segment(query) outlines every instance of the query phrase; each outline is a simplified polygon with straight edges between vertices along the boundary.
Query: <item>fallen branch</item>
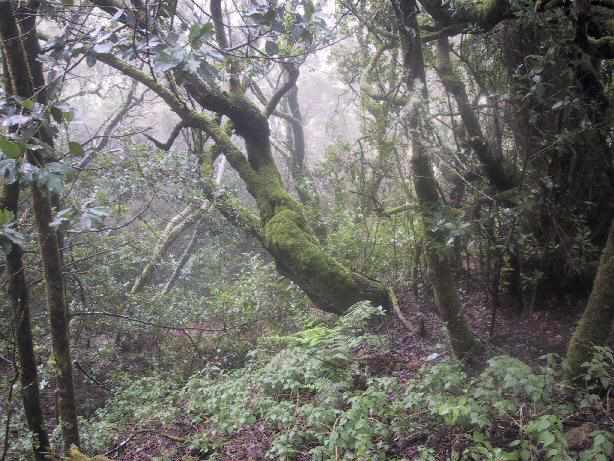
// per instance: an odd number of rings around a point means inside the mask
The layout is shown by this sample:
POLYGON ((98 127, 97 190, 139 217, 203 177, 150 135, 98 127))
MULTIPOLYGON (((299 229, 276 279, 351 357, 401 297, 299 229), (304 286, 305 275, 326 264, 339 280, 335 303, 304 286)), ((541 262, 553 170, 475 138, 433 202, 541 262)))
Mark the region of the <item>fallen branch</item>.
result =
POLYGON ((415 334, 417 332, 413 325, 409 321, 404 315, 400 309, 397 297, 393 289, 389 287, 388 291, 392 306, 395 313, 403 325, 411 332, 415 334))

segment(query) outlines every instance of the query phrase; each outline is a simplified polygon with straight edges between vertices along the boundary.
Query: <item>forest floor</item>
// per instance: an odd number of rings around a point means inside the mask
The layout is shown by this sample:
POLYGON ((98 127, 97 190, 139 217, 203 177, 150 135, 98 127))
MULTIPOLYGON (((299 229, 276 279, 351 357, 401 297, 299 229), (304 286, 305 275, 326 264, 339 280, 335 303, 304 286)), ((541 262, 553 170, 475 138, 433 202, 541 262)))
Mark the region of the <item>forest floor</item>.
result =
MULTIPOLYGON (((492 304, 482 290, 466 288, 460 290, 466 316, 473 330, 483 339, 490 343, 499 355, 506 354, 520 359, 534 366, 546 364, 541 357, 551 353, 563 355, 574 326, 583 308, 583 301, 536 306, 530 314, 519 315, 517 310, 504 304, 497 309, 494 324, 492 304)), ((360 357, 361 351, 357 352, 357 359, 364 360, 372 376, 396 376, 403 382, 412 378, 423 365, 445 360, 448 355, 445 334, 442 324, 435 313, 435 305, 427 302, 416 302, 410 291, 399 291, 400 306, 408 319, 422 318, 424 322, 423 336, 408 333, 407 329, 393 316, 378 327, 391 340, 391 347, 388 353, 360 357)), ((169 425, 144 428, 140 427, 121 435, 107 454, 112 459, 124 461, 142 461, 158 459, 179 459, 191 451, 181 442, 202 429, 184 421, 177 421, 169 425)), ((274 435, 273 431, 262 424, 257 423, 239 430, 224 446, 222 461, 264 460, 274 435)), ((412 459, 423 440, 408 440, 393 448, 397 455, 412 459)), ((440 434, 443 439, 454 434, 440 434)), ((442 440, 442 447, 450 445, 442 440)))
MULTIPOLYGON (((554 305, 537 305, 531 313, 519 315, 517 309, 504 303, 498 307, 493 326, 493 306, 487 295, 479 286, 466 287, 459 290, 465 310, 465 315, 474 331, 492 346, 498 355, 506 354, 520 359, 533 366, 544 365, 543 356, 551 353, 563 355, 574 326, 585 304, 582 300, 559 302, 554 305)), ((422 336, 411 333, 397 318, 391 316, 378 326, 379 333, 389 337, 391 346, 388 353, 375 354, 357 350, 357 360, 361 360, 367 367, 371 376, 397 376, 403 383, 415 376, 417 371, 426 364, 438 362, 447 359, 448 353, 444 328, 436 314, 433 302, 417 301, 410 290, 397 290, 400 306, 406 317, 411 320, 423 318, 422 336)), ((191 452, 184 442, 204 428, 193 425, 186 419, 165 425, 144 422, 117 436, 115 446, 109 446, 106 455, 111 459, 125 461, 142 461, 180 459, 191 452)), ((222 461, 264 460, 275 433, 263 424, 257 423, 239 430, 224 446, 222 461)), ((83 374, 80 368, 75 373, 77 395, 80 402, 90 402, 94 407, 80 409, 91 415, 95 406, 101 405, 110 394, 104 387, 104 382, 97 384, 83 374)), ((54 408, 53 381, 49 380, 42 394, 46 416, 52 427, 55 419, 54 408)), ((412 459, 423 440, 409 440, 393 448, 397 455, 412 459)), ((105 369, 110 373, 117 363, 97 364, 98 376, 105 376, 105 369)), ((7 378, 12 373, 3 366, 0 373, 7 378)), ((135 373, 140 370, 132 369, 125 372, 135 373)), ((13 404, 19 401, 18 396, 14 396, 13 404)), ((443 439, 452 435, 443 433, 443 439)), ((442 446, 449 445, 442 439, 442 446)), ((140 366, 133 363, 131 368, 140 366)))

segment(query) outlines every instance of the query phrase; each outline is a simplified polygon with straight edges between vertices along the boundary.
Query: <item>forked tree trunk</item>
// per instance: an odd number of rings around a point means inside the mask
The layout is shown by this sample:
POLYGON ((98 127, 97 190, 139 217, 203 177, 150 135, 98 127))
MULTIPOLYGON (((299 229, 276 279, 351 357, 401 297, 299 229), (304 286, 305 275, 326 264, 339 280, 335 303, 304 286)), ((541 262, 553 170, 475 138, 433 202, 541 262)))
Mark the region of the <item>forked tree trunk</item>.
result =
POLYGON ((449 38, 445 36, 438 40, 438 73, 446 91, 453 95, 458 107, 463 124, 467 132, 469 143, 483 167, 489 182, 493 185, 497 192, 502 192, 514 187, 514 183, 503 167, 503 160, 499 158, 490 146, 481 128, 479 119, 470 102, 463 82, 453 68, 450 59, 449 38))
POLYGON ((591 360, 595 346, 602 346, 607 344, 614 320, 614 221, 610 228, 606 246, 603 252, 587 306, 569 344, 567 356, 572 377, 578 377, 583 370, 582 364, 591 360))
MULTIPOLYGON (((60 248, 60 237, 56 229, 50 226, 53 219, 52 210, 53 195, 46 187, 35 183, 32 187, 32 202, 38 233, 40 252, 43 265, 53 351, 59 396, 59 411, 65 448, 67 451, 72 444, 79 446, 77 414, 72 373, 67 312, 67 308, 64 296, 63 266, 60 248)), ((42 66, 38 58, 40 52, 36 28, 37 3, 33 2, 0 2, 0 36, 9 80, 14 96, 34 100, 43 105, 47 104, 42 66)), ((27 161, 43 169, 48 160, 41 155, 39 151, 27 151, 27 161)), ((42 142, 49 146, 53 146, 53 140, 42 126, 36 135, 42 142)))
POLYGON ((470 329, 463 315, 463 311, 452 272, 452 263, 449 249, 445 237, 433 231, 433 218, 442 208, 437 185, 432 169, 429 155, 423 140, 423 115, 427 97, 426 82, 422 48, 416 17, 418 12, 415 0, 393 0, 393 5, 398 19, 404 58, 407 74, 407 85, 409 90, 415 92, 414 102, 410 102, 408 121, 412 150, 412 163, 416 193, 421 210, 427 242, 426 252, 431 279, 440 316, 446 326, 454 356, 471 366, 481 365, 481 345, 470 329))

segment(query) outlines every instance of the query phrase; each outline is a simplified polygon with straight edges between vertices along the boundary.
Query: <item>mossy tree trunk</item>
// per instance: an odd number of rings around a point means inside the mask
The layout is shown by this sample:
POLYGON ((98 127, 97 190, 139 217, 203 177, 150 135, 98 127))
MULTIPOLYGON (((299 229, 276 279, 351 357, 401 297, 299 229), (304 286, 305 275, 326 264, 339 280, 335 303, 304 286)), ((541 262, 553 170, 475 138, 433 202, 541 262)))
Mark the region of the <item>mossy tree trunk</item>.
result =
MULTIPOLYGON (((79 438, 70 349, 67 310, 64 294, 63 265, 60 247, 61 235, 50 225, 53 220, 52 203, 57 200, 45 186, 35 183, 32 186, 32 205, 35 218, 45 282, 51 334, 59 397, 59 411, 65 448, 69 449, 72 444, 79 446, 79 438)), ((38 58, 40 52, 36 28, 37 2, 1 2, 0 7, 0 34, 6 67, 13 93, 8 95, 36 101, 43 105, 47 104, 42 66, 38 58)), ((50 153, 42 151, 28 151, 26 155, 27 161, 41 168, 46 166, 50 153)), ((53 140, 42 126, 34 136, 47 146, 53 146, 53 140)))
POLYGON ((415 0, 393 0, 392 4, 396 14, 400 33, 408 89, 416 94, 408 109, 407 123, 412 147, 412 163, 416 193, 421 210, 427 242, 427 257, 431 279, 440 316, 446 326, 454 356, 471 366, 480 365, 481 357, 481 345, 470 329, 463 315, 463 311, 452 272, 452 264, 450 252, 445 237, 433 231, 433 217, 444 207, 440 199, 436 180, 434 176, 428 151, 424 143, 423 125, 428 95, 420 35, 416 19, 418 11, 415 0))
MULTIPOLYGON (((255 198, 260 218, 260 238, 264 246, 274 259, 280 272, 301 287, 319 308, 338 314, 344 313, 348 307, 361 300, 367 300, 387 308, 391 305, 388 291, 382 283, 354 272, 327 254, 320 244, 313 231, 314 223, 308 221, 306 211, 302 205, 291 197, 287 191, 272 156, 268 118, 275 110, 280 100, 294 85, 298 77, 298 69, 289 68, 287 81, 276 91, 262 111, 238 91, 222 92, 187 73, 179 71, 174 72, 176 80, 190 96, 203 109, 229 119, 235 132, 245 140, 246 155, 232 142, 228 133, 216 120, 205 113, 192 110, 175 94, 158 81, 110 54, 98 54, 98 59, 145 85, 160 97, 183 121, 187 127, 204 131, 216 144, 215 155, 223 154, 244 182, 250 194, 255 198)), ((202 163, 210 169, 214 158, 205 158, 202 163)))
MULTIPOLYGON (((25 274, 25 268, 23 262, 23 250, 17 245, 13 244, 6 256, 8 280, 7 292, 9 301, 13 311, 15 328, 15 340, 18 353, 22 401, 27 422, 33 438, 34 457, 38 461, 44 461, 49 451, 49 440, 41 407, 36 358, 34 352, 31 323, 29 295, 25 274)), ((16 180, 13 184, 5 184, 0 198, 0 210, 7 210, 17 217, 19 196, 19 184, 16 180)))
POLYGON ((610 335, 614 318, 614 221, 610 228, 606 246, 602 254, 599 266, 590 297, 581 319, 570 341, 567 353, 567 359, 569 363, 571 375, 576 378, 582 371, 582 364, 589 361, 592 356, 594 346, 602 346, 606 344, 610 335))

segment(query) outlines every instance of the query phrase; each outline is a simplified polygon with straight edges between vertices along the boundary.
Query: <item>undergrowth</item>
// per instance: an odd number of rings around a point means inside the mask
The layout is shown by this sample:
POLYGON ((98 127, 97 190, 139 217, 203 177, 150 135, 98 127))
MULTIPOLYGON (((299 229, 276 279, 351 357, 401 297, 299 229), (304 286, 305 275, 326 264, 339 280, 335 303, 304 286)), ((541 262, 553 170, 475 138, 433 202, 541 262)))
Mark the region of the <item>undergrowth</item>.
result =
POLYGON ((109 447, 117 435, 138 423, 155 421, 161 425, 186 417, 199 430, 186 441, 200 459, 223 459, 224 447, 240 430, 258 425, 271 437, 262 442, 267 459, 283 460, 310 459, 315 461, 342 460, 455 460, 496 461, 555 460, 606 461, 614 456, 610 395, 614 381, 614 355, 608 348, 599 348, 592 363, 587 364, 584 383, 573 387, 564 378, 564 366, 553 356, 544 357, 545 365, 536 370, 514 358, 503 356, 492 358, 480 376, 468 377, 459 364, 451 361, 424 367, 413 380, 405 382, 394 376, 370 376, 356 356, 374 351, 380 352, 388 347, 385 338, 368 334, 368 324, 381 310, 359 303, 333 327, 317 325, 293 335, 265 338, 251 355, 247 366, 232 372, 209 366, 181 384, 158 378, 142 379, 127 386, 87 426, 86 442, 94 452, 109 447), (578 428, 589 428, 578 441, 578 428))

